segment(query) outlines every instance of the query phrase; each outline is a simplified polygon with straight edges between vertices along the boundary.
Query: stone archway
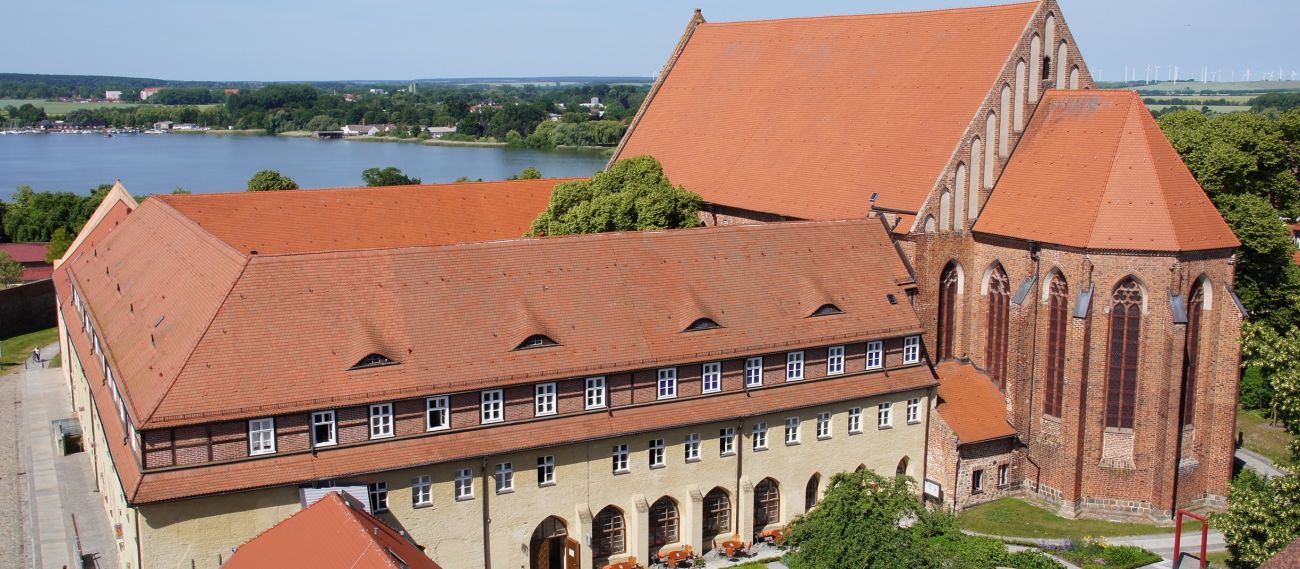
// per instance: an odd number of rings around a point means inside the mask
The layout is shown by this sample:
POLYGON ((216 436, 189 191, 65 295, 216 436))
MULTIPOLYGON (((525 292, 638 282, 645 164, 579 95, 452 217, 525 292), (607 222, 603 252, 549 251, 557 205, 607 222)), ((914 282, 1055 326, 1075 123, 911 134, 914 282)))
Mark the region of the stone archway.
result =
POLYGON ((530 541, 530 569, 577 569, 579 565, 579 544, 568 536, 567 526, 563 520, 553 515, 543 520, 536 528, 530 541))

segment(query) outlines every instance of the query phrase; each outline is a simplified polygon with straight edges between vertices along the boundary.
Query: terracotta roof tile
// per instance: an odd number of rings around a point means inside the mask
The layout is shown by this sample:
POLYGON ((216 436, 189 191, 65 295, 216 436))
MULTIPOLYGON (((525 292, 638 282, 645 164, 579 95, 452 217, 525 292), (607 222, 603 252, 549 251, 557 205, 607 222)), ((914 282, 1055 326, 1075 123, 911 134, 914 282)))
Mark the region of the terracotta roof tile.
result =
POLYGON ((941 401, 936 410, 957 436, 962 445, 1017 435, 1005 418, 1006 406, 1004 396, 988 377, 969 364, 948 361, 936 366, 940 381, 938 394, 941 401))
POLYGON ((45 263, 46 243, 0 243, 0 252, 8 253, 13 260, 20 263, 45 263))
POLYGON ((870 209, 869 193, 879 191, 878 207, 915 213, 931 191, 1037 9, 1038 2, 922 12, 698 24, 628 134, 617 157, 653 154, 663 165, 668 177, 712 203, 806 219, 861 217, 870 209))
POLYGON ((224 565, 224 569, 257 569, 268 567, 287 569, 440 569, 438 565, 428 558, 420 549, 382 521, 350 503, 337 492, 330 492, 324 497, 240 546, 224 565))
POLYGON ((21 282, 29 282, 51 278, 53 271, 53 266, 24 267, 20 275, 21 282))
POLYGON ((977 232, 1081 248, 1164 251, 1188 251, 1237 247, 1238 242, 1135 92, 1094 90, 1070 91, 1048 90, 973 228, 977 232))
POLYGON ((537 215, 547 207, 554 185, 571 179, 525 180, 366 188, 304 190, 155 196, 240 252, 256 251, 260 254, 345 250, 442 244, 515 238, 526 234, 537 215))
POLYGON ((328 448, 310 452, 207 466, 145 474, 134 493, 128 485, 128 495, 134 503, 146 503, 331 478, 338 478, 554 446, 616 437, 675 427, 721 421, 816 406, 850 399, 932 387, 936 382, 930 369, 923 365, 880 373, 860 373, 795 383, 783 383, 767 388, 686 399, 667 404, 673 411, 665 413, 665 404, 634 406, 543 420, 514 422, 486 428, 415 437, 349 447, 328 448))

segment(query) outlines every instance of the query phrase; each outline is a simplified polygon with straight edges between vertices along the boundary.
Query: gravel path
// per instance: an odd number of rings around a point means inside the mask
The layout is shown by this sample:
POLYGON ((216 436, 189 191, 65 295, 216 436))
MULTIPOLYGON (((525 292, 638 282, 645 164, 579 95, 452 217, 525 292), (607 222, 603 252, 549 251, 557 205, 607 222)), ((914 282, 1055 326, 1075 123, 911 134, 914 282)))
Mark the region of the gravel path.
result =
POLYGON ((20 373, 0 374, 0 567, 9 568, 30 567, 28 541, 26 537, 27 505, 27 482, 23 464, 19 457, 19 416, 21 412, 19 391, 20 373))

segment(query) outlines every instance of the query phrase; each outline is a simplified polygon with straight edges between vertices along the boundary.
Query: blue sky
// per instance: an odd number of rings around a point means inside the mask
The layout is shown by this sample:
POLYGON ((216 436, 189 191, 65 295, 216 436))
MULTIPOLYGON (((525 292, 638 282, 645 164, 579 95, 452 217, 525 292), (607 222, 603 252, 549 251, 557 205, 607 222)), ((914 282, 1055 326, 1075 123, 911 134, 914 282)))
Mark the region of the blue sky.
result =
MULTIPOLYGON (((224 0, 218 2, 121 0, 117 2, 66 0, 58 2, 15 2, 5 8, 5 20, 12 23, 0 35, 0 53, 7 54, 1 72, 119 75, 201 80, 299 80, 576 75, 653 75, 661 67, 695 6, 703 9, 706 19, 717 21, 925 9, 989 3, 978 0, 870 0, 853 2, 828 0, 700 0, 460 2, 449 0, 224 0)), ((1178 64, 1184 77, 1205 67, 1223 70, 1224 80, 1250 66, 1257 78, 1263 68, 1300 72, 1300 36, 1293 28, 1300 19, 1300 2, 1293 0, 1060 0, 1065 15, 1093 72, 1105 80, 1120 80, 1125 65, 1137 65, 1141 79, 1144 66, 1178 64)))

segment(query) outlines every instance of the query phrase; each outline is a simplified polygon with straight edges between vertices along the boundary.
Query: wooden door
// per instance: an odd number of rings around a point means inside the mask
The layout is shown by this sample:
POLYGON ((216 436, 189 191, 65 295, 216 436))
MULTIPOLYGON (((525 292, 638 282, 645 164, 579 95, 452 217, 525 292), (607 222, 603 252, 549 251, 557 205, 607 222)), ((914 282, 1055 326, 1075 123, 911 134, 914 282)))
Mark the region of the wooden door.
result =
POLYGON ((564 563, 566 569, 580 569, 579 555, 580 547, 577 541, 570 539, 566 539, 564 543, 565 548, 564 563))

